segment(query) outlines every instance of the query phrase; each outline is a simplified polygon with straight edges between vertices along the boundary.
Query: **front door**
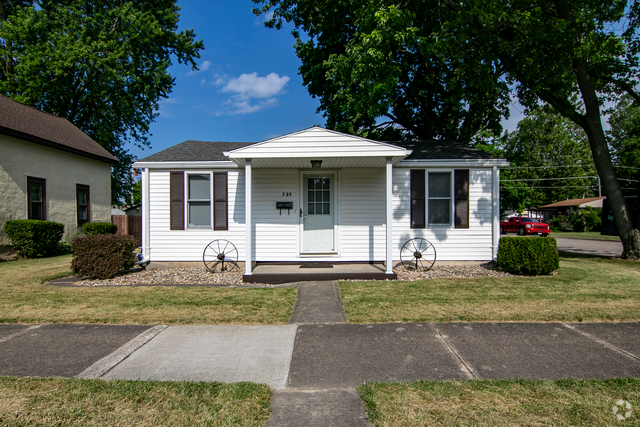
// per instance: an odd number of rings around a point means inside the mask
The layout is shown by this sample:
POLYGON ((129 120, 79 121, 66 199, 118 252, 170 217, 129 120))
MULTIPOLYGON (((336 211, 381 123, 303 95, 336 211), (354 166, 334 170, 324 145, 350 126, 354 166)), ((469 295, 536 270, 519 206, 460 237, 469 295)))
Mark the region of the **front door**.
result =
POLYGON ((315 174, 313 175, 304 175, 303 184, 303 193, 304 197, 302 210, 303 226, 302 253, 328 253, 335 252, 334 235, 334 213, 335 209, 334 196, 334 176, 326 174, 322 175, 315 174))

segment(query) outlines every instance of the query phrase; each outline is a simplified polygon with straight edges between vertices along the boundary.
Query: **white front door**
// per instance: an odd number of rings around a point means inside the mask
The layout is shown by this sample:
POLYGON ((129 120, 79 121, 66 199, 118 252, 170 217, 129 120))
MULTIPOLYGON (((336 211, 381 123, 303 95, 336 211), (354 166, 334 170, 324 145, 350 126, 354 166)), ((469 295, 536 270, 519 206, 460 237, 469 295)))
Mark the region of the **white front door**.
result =
POLYGON ((328 253, 335 252, 334 235, 334 228, 335 224, 334 217, 335 213, 334 192, 334 175, 328 174, 315 174, 311 175, 303 175, 303 195, 302 214, 303 224, 302 253, 328 253))

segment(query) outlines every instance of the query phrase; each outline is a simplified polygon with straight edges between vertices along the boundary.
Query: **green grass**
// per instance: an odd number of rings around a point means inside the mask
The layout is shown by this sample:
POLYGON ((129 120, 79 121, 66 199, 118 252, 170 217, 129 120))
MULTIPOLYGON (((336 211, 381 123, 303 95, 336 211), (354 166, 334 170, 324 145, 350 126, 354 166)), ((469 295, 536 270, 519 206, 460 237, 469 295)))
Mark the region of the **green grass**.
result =
POLYGON ((614 259, 575 257, 562 257, 558 274, 549 276, 493 278, 455 279, 431 279, 412 282, 384 281, 352 282, 340 281, 340 290, 348 321, 354 323, 412 322, 445 322, 458 321, 481 322, 544 322, 559 321, 566 322, 625 321, 640 320, 640 262, 614 259))
POLYGON ((195 287, 57 287, 41 284, 46 280, 70 275, 71 255, 57 257, 14 261, 0 263, 0 323, 96 323, 119 324, 286 324, 291 316, 296 296, 296 288, 255 289, 195 287))
POLYGON ((47 379, 0 377, 0 425, 5 426, 131 426, 263 426, 271 411, 270 404, 272 393, 268 386, 249 383, 236 383, 232 384, 176 382, 84 380, 55 378, 47 379))
POLYGON ((550 237, 576 238, 579 239, 586 239, 605 240, 620 241, 620 237, 616 236, 600 235, 600 232, 573 232, 555 231, 550 232, 550 237))
POLYGON ((367 383, 357 389, 364 401, 369 420, 375 426, 425 426, 429 425, 450 426, 640 426, 640 383, 637 379, 543 381, 509 380, 452 381, 448 382, 422 381, 411 383, 367 383), (629 402, 633 407, 633 414, 627 419, 621 422, 613 415, 612 407, 621 399, 629 402))

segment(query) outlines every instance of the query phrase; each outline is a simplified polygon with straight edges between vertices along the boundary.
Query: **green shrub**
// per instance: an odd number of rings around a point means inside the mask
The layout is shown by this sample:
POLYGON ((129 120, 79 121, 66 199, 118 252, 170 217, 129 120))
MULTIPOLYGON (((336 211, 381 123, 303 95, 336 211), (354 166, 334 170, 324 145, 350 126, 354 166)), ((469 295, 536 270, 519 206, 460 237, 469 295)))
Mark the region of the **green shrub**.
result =
POLYGON ((83 224, 83 234, 86 236, 105 235, 109 235, 116 234, 117 230, 117 225, 112 223, 104 222, 88 222, 83 224))
POLYGON ((507 237, 502 237, 500 241, 498 250, 497 263, 499 269, 513 274, 526 275, 536 275, 549 274, 559 268, 559 256, 557 250, 557 243, 555 239, 547 238, 507 237))
POLYGON ((132 236, 126 235, 100 235, 94 236, 80 237, 73 240, 72 247, 73 256, 72 263, 72 270, 81 277, 86 277, 104 279, 114 277, 119 271, 127 271, 135 265, 136 258, 134 252, 137 246, 136 241, 132 236))
POLYGON ((585 209, 579 209, 573 212, 569 218, 573 231, 578 232, 599 231, 601 224, 601 208, 586 207, 585 209))
POLYGON ((11 242, 12 247, 20 257, 32 258, 55 255, 58 249, 59 243, 64 233, 64 225, 57 222, 37 220, 9 220, 4 225, 4 230, 11 242))
POLYGON ((565 215, 556 215, 548 221, 551 231, 572 231, 572 227, 570 223, 569 216, 565 215))

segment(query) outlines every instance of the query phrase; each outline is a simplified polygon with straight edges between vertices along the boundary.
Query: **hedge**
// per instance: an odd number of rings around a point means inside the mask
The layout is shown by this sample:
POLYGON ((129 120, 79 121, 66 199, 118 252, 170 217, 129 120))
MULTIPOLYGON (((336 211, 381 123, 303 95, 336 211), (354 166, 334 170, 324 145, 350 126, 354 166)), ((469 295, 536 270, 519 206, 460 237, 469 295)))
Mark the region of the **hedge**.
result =
POLYGON ((98 235, 96 236, 79 237, 73 240, 72 247, 73 256, 72 263, 72 270, 81 277, 85 277, 101 279, 105 279, 113 277, 121 271, 127 271, 135 265, 136 259, 134 251, 137 247, 136 241, 132 236, 126 235, 98 235))
POLYGON ((58 251, 61 239, 64 233, 64 225, 56 222, 39 220, 10 220, 5 223, 3 228, 11 242, 12 247, 20 257, 33 258, 56 255, 58 251))
POLYGON ((515 237, 502 237, 499 244, 497 260, 498 269, 514 274, 523 275, 538 275, 549 274, 559 268, 559 257, 557 249, 557 243, 555 239, 549 238, 515 237))
POLYGON ((105 235, 109 235, 116 234, 117 230, 117 225, 112 223, 106 222, 88 222, 83 224, 83 234, 86 236, 105 235))

